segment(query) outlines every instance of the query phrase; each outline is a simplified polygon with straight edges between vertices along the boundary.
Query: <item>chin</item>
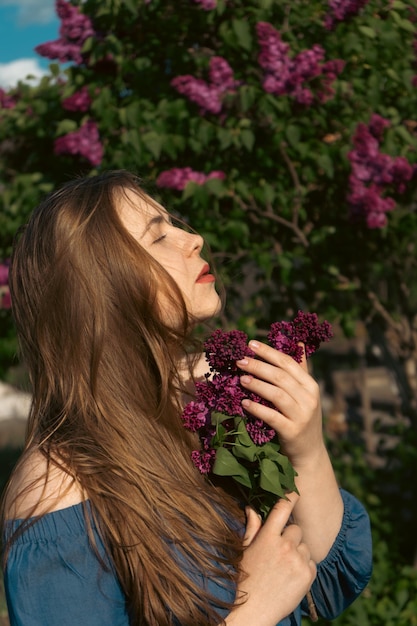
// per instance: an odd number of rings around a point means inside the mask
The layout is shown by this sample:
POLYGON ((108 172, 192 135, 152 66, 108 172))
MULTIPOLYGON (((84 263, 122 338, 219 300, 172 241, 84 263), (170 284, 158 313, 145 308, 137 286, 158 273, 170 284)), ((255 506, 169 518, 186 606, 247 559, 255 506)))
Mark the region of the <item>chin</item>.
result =
POLYGON ((194 310, 190 311, 190 318, 197 324, 211 319, 217 316, 220 312, 222 308, 222 304, 218 296, 210 302, 211 298, 206 301, 202 302, 202 306, 194 310))

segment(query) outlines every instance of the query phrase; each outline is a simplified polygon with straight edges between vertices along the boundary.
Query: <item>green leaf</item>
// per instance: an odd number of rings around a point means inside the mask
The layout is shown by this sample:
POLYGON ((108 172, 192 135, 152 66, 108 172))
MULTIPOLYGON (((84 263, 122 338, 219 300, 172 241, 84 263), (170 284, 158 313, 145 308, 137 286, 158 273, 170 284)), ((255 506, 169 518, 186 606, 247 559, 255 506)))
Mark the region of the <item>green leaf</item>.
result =
POLYGON ((375 30, 374 29, 367 26, 359 26, 359 30, 362 34, 371 39, 375 39, 377 36, 377 34, 375 30))
POLYGON ((229 476, 234 478, 237 482, 251 489, 252 486, 248 470, 242 465, 239 462, 228 449, 222 447, 217 450, 213 469, 213 473, 220 476, 229 476))
POLYGON ((325 153, 322 153, 318 155, 317 159, 317 163, 320 168, 326 173, 329 178, 333 178, 334 172, 334 167, 333 162, 329 155, 325 153))
POLYGON ((300 132, 299 127, 292 125, 288 125, 285 130, 285 134, 291 146, 296 147, 297 147, 298 144, 300 140, 300 132))
POLYGON ((246 20, 236 19, 232 19, 232 27, 235 34, 238 42, 240 46, 246 50, 251 50, 252 46, 252 39, 250 30, 248 22, 246 20))
POLYGON ((250 130, 245 129, 241 131, 240 137, 242 143, 249 152, 251 152, 253 148, 255 140, 255 136, 253 132, 250 130))
POLYGON ((241 418, 236 424, 236 428, 237 434, 235 438, 235 444, 233 447, 233 453, 235 457, 241 458, 246 460, 250 462, 254 462, 257 456, 258 448, 252 440, 246 428, 244 422, 241 418))
POLYGON ((281 497, 285 496, 285 492, 281 485, 281 478, 280 474, 279 469, 276 463, 268 458, 265 458, 260 461, 260 487, 266 491, 273 493, 278 496, 281 497))
POLYGON ((211 423, 214 427, 222 423, 227 420, 231 419, 230 416, 224 414, 216 411, 211 412, 211 423))
POLYGON ((155 158, 158 159, 160 156, 164 140, 164 139, 161 135, 154 131, 149 131, 151 132, 144 133, 141 137, 144 144, 155 158))
POLYGON ((74 131, 78 129, 78 125, 76 121, 74 120, 68 119, 64 119, 59 122, 56 129, 56 135, 59 136, 67 134, 74 131))
POLYGON ((224 196, 226 192, 226 188, 223 181, 221 179, 217 178, 213 178, 211 179, 210 179, 205 182, 205 186, 208 191, 217 197, 222 197, 224 196))

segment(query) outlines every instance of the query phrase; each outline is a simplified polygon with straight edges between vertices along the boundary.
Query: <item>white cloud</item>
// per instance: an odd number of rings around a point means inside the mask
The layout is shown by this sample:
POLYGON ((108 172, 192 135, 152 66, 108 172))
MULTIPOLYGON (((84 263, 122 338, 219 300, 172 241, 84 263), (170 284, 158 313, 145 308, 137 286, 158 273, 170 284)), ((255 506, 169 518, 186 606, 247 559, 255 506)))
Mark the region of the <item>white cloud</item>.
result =
POLYGON ((18 12, 18 21, 19 25, 24 26, 31 24, 47 24, 56 18, 55 5, 54 0, 0 0, 0 7, 16 7, 18 12))
POLYGON ((0 63, 0 88, 7 89, 16 85, 18 81, 29 82, 27 79, 28 74, 32 76, 37 80, 47 73, 47 71, 41 67, 39 63, 36 59, 28 58, 20 59, 7 63, 0 63))

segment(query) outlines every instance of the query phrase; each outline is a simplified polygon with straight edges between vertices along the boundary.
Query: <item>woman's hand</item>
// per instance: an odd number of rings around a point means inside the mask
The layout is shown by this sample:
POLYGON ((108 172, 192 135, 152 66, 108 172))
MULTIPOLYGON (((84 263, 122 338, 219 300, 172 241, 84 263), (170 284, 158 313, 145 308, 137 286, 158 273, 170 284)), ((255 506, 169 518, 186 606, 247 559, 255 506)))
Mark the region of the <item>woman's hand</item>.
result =
POLYGON ((263 420, 278 433, 283 452, 288 456, 296 469, 312 459, 324 449, 322 430, 322 419, 319 389, 315 380, 308 374, 305 360, 300 366, 293 358, 259 342, 251 341, 249 346, 259 358, 246 358, 236 363, 246 374, 241 377, 241 383, 243 387, 269 401, 276 408, 270 408, 248 399, 243 401, 244 408, 255 417, 263 420))
POLYGON ((244 408, 254 416, 263 420, 277 432, 283 453, 288 456, 297 473, 296 483, 301 497, 294 508, 293 519, 301 529, 303 537, 317 563, 327 555, 340 529, 343 516, 343 504, 332 466, 324 442, 322 431, 322 418, 318 385, 308 373, 305 361, 300 365, 293 358, 259 342, 250 342, 249 346, 259 359, 248 357, 236 363, 246 374, 240 378, 242 385, 250 391, 269 401, 275 408, 269 408, 255 401, 243 400, 244 408))
POLYGON ((308 591, 316 575, 316 568, 306 544, 302 542, 302 534, 300 528, 293 524, 286 526, 298 497, 295 493, 290 495, 288 500, 281 499, 271 510, 263 527, 259 517, 253 509, 247 507, 247 524, 244 542, 245 547, 241 566, 243 574, 237 590, 236 606, 226 619, 227 626, 274 626, 293 611, 299 604, 308 591))

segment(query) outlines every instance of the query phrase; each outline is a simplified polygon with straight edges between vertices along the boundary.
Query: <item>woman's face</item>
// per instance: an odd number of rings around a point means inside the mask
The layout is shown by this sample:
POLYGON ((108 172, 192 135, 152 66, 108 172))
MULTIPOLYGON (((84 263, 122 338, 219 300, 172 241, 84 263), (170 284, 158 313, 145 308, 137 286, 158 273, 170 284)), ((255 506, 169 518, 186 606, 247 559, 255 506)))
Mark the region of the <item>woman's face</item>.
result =
POLYGON ((171 223, 170 216, 164 208, 139 196, 131 190, 127 190, 121 197, 119 208, 119 213, 122 223, 129 232, 152 257, 165 269, 175 282, 181 291, 190 317, 199 320, 207 319, 219 312, 221 304, 220 299, 215 289, 215 280, 206 261, 200 255, 203 245, 203 239, 199 235, 187 232, 171 223))

